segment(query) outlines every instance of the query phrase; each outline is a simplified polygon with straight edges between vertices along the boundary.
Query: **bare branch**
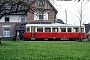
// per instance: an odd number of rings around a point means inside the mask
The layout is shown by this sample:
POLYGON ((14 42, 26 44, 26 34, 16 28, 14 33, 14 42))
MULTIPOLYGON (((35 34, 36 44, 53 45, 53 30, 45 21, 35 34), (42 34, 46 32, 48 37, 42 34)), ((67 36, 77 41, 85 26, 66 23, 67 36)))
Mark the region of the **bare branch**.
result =
POLYGON ((0 8, 1 6, 0 11, 0 20, 4 15, 9 14, 9 15, 15 13, 16 13, 16 14, 21 12, 22 14, 24 11, 25 15, 27 12, 35 12, 33 11, 38 10, 38 8, 30 6, 36 1, 34 0, 33 1, 27 0, 2 0, 4 1, 0 0, 1 4, 0 2, 0 8))

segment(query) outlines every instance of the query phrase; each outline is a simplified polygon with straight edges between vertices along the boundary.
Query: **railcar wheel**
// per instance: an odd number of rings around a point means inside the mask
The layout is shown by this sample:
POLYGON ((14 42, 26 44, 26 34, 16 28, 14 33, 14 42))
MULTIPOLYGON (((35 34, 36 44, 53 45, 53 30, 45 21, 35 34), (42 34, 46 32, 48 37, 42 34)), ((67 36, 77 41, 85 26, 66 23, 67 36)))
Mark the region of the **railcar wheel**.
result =
POLYGON ((24 38, 24 41, 31 41, 31 39, 29 38, 24 38))
POLYGON ((62 40, 59 38, 54 39, 57 41, 58 41, 62 40))
POLYGON ((54 39, 52 38, 48 38, 48 41, 54 41, 54 39))
POLYGON ((69 38, 69 41, 73 41, 74 39, 73 38, 69 38))

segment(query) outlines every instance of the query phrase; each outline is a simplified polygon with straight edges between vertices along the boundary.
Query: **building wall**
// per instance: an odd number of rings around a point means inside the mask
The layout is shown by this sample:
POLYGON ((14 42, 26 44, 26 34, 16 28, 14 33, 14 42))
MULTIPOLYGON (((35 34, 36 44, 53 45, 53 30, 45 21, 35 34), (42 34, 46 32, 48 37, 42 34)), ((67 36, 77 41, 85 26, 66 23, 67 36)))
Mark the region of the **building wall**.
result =
POLYGON ((20 20, 20 15, 11 15, 10 18, 10 22, 20 22, 21 18, 20 20))
MULTIPOLYGON (((36 3, 32 5, 37 7, 36 8, 46 9, 44 10, 48 15, 48 20, 34 20, 34 13, 29 13, 28 11, 27 16, 27 21, 28 23, 33 22, 49 22, 54 23, 56 18, 56 14, 57 14, 54 9, 51 5, 50 3, 49 3, 45 0, 45 5, 41 7, 38 6, 38 0, 35 2, 36 3)), ((39 12, 39 10, 36 10, 36 12, 39 12)))
POLYGON ((9 38, 11 39, 15 34, 15 27, 16 23, 12 22, 14 23, 8 22, 9 23, 5 22, 0 22, 0 36, 2 36, 4 38, 8 38, 6 37, 3 36, 3 34, 4 30, 3 32, 4 28, 10 28, 10 37, 8 37, 9 38), (11 26, 9 27, 4 27, 6 26, 11 26))
MULTIPOLYGON (((0 23, 0 36, 4 37, 1 39, 5 40, 9 40, 13 38, 14 35, 15 37, 16 32, 15 27, 17 23, 21 23, 21 15, 10 15, 9 22, 5 22, 5 16, 1 18, 0 23), (10 28, 10 37, 5 37, 3 36, 4 28, 10 28), (11 27, 8 27, 9 26, 11 27)), ((27 20, 27 19, 26 18, 26 20, 27 20)))
MULTIPOLYGON (((9 22, 21 22, 21 16, 23 15, 10 15, 9 22)), ((5 16, 1 18, 0 21, 1 22, 5 22, 5 16)), ((26 18, 25 18, 27 22, 27 17, 25 15, 26 18)))
POLYGON ((5 22, 5 16, 1 18, 0 21, 1 22, 5 22))

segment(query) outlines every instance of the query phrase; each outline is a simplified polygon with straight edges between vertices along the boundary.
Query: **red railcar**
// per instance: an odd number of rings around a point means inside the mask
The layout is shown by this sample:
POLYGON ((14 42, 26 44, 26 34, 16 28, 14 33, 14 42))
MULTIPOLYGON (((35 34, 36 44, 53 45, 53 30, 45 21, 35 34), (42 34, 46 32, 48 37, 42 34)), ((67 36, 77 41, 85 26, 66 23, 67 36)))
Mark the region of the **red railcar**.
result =
POLYGON ((26 24, 26 32, 24 34, 24 38, 27 39, 33 39, 31 38, 40 39, 56 39, 60 40, 62 38, 73 39, 77 39, 82 38, 82 39, 86 38, 85 28, 84 25, 81 25, 81 27, 78 25, 62 24, 55 23, 53 24, 26 24), (81 29, 80 30, 80 28, 81 28, 81 29))

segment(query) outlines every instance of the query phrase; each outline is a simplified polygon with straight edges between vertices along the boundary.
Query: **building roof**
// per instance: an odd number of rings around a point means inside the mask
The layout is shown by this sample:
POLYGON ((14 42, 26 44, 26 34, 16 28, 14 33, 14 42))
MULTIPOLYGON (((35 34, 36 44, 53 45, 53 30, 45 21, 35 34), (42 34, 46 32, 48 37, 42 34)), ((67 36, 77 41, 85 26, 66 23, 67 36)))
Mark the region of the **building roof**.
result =
MULTIPOLYGON (((79 27, 80 25, 70 24, 63 24, 57 23, 53 23, 51 24, 28 24, 24 25, 27 27, 32 26, 38 26, 42 27, 45 26, 45 27, 50 26, 54 26, 58 27, 56 26, 60 27, 61 26, 66 27, 70 26, 71 28, 72 26, 76 27, 74 26, 79 27)), ((85 26, 83 25, 81 25, 81 26, 85 26)))
POLYGON ((61 19, 57 19, 58 20, 54 22, 58 23, 65 24, 61 19))
POLYGON ((58 13, 57 9, 51 4, 49 0, 46 1, 52 6, 56 13, 58 13))
POLYGON ((30 22, 30 24, 51 24, 51 22, 30 22))

